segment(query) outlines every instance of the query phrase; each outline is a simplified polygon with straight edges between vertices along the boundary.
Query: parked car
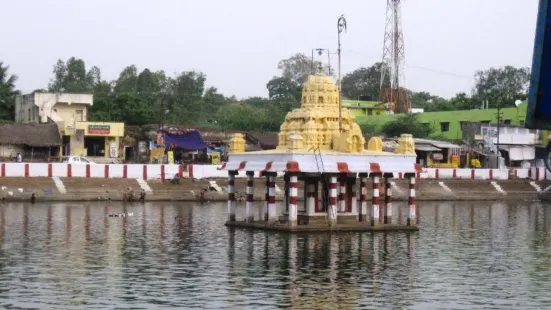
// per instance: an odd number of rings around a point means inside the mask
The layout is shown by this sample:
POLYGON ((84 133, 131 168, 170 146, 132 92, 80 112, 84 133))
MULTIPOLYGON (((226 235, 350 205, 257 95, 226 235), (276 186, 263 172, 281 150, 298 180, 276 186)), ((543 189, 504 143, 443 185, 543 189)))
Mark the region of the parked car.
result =
POLYGON ((78 156, 69 156, 62 162, 66 163, 75 164, 96 164, 96 163, 84 157, 78 156))

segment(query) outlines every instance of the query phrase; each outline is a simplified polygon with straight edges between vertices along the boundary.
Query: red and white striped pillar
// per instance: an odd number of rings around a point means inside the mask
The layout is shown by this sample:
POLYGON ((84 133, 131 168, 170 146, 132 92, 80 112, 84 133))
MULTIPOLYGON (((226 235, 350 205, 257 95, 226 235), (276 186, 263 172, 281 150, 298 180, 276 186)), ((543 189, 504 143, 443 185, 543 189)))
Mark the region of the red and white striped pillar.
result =
POLYGON ((289 226, 296 226, 298 218, 298 206, 297 202, 298 190, 298 175, 289 175, 289 187, 288 212, 289 226))
POLYGON ((346 174, 341 174, 339 177, 339 184, 338 205, 338 212, 346 212, 346 184, 347 178, 346 174))
POLYGON ((276 181, 276 176, 275 174, 271 174, 268 178, 269 187, 268 188, 269 201, 268 202, 268 221, 272 221, 277 220, 276 207, 276 203, 275 199, 276 193, 275 189, 276 181))
POLYGON ((237 221, 236 220, 236 212, 235 181, 235 177, 238 173, 237 171, 231 170, 229 171, 228 172, 228 221, 233 222, 237 221))
POLYGON ((366 222, 368 217, 367 200, 367 182, 368 174, 366 173, 361 173, 359 174, 360 182, 360 198, 359 205, 360 203, 359 214, 359 221, 364 222, 366 222))
POLYGON ((311 179, 306 179, 306 189, 307 193, 306 202, 306 212, 309 216, 314 214, 318 211, 316 208, 316 201, 317 197, 316 184, 317 180, 311 179))
POLYGON ((374 174, 373 176, 372 174, 372 189, 373 193, 372 198, 371 222, 371 225, 374 226, 378 225, 380 222, 379 212, 380 198, 379 188, 380 184, 380 177, 378 174, 374 174))
POLYGON ((267 222, 269 218, 268 207, 270 199, 269 192, 269 187, 270 183, 269 180, 269 176, 266 174, 264 174, 265 178, 265 195, 264 210, 264 214, 263 216, 265 221, 267 222))
POLYGON ((356 185, 357 187, 356 181, 357 181, 355 176, 353 180, 352 178, 352 182, 350 185, 350 192, 351 202, 349 207, 346 212, 350 212, 352 214, 356 214, 358 213, 357 206, 357 201, 358 199, 356 185))
POLYGON ((392 190, 391 177, 385 177, 385 206, 384 223, 387 224, 391 224, 392 222, 392 190))
POLYGON ((416 193, 415 192, 415 186, 416 180, 414 176, 409 176, 409 193, 408 198, 409 210, 408 214, 407 223, 408 226, 412 226, 416 225, 417 221, 415 198, 416 193))
POLYGON ((247 178, 246 191, 246 208, 245 212, 246 220, 248 223, 252 223, 254 220, 253 206, 254 200, 254 171, 247 171, 246 174, 247 178))
POLYGON ((329 202, 327 211, 328 213, 328 217, 329 223, 333 226, 337 224, 337 177, 335 176, 330 176, 329 179, 329 197, 328 202, 329 202))

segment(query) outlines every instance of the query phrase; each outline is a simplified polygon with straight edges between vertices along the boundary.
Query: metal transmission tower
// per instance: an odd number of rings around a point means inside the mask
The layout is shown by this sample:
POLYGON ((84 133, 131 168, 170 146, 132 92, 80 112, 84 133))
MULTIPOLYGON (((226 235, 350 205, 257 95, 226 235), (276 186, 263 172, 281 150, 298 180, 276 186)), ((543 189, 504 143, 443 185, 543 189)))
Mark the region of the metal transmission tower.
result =
POLYGON ((411 106, 405 85, 404 65, 405 59, 404 44, 401 20, 401 7, 400 9, 401 0, 387 0, 386 19, 383 49, 383 66, 381 69, 380 94, 380 101, 387 104, 388 110, 397 113, 406 113, 410 111, 411 106))

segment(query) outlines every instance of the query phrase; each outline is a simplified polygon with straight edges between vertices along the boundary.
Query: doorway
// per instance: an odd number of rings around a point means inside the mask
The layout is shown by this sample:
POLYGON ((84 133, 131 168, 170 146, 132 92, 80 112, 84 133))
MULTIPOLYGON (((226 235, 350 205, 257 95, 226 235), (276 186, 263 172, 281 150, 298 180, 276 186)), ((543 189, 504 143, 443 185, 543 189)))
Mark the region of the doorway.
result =
POLYGON ((98 137, 92 136, 90 137, 84 137, 84 146, 87 150, 87 156, 94 156, 98 157, 99 156, 104 157, 105 155, 105 138, 103 137, 98 137))

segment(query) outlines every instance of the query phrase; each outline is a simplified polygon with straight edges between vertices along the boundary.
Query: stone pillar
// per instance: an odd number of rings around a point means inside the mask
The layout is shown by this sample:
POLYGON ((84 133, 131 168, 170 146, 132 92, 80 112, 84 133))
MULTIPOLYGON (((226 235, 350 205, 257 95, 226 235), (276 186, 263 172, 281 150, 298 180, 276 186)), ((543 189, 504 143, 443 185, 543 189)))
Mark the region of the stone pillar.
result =
POLYGON ((360 196, 359 205, 360 203, 359 210, 359 221, 364 222, 366 222, 368 217, 367 198, 367 173, 361 173, 359 174, 360 182, 360 196))
POLYGON ((340 175, 339 176, 339 184, 338 205, 338 212, 346 212, 346 194, 347 178, 346 174, 342 174, 340 175))
POLYGON ((276 178, 276 174, 272 174, 268 176, 268 185, 269 183, 268 192, 269 199, 268 204, 268 221, 274 221, 278 219, 278 217, 276 213, 276 203, 275 199, 276 193, 275 189, 276 181, 275 183, 276 178))
POLYGON ((238 173, 237 171, 231 170, 229 171, 228 172, 228 221, 233 222, 237 221, 236 220, 236 207, 235 186, 235 177, 238 173))
POLYGON ((348 210, 347 211, 353 214, 357 214, 358 213, 357 206, 357 200, 358 200, 356 184, 356 177, 353 178, 350 187, 350 191, 351 203, 348 210))
POLYGON ((372 189, 373 193, 372 196, 371 225, 374 226, 379 225, 380 221, 379 214, 379 209, 380 199, 379 195, 380 177, 379 175, 372 175, 372 189))
POLYGON ((408 175, 409 179, 409 198, 408 196, 409 211, 407 221, 407 225, 409 226, 413 226, 417 224, 416 206, 415 203, 415 186, 416 178, 415 174, 411 174, 413 175, 408 175))
POLYGON ((328 216, 328 220, 331 226, 333 226, 337 224, 337 177, 335 176, 330 176, 329 179, 329 189, 328 206, 327 210, 328 216))
POLYGON ((246 198, 246 221, 251 224, 254 220, 253 206, 254 200, 254 171, 247 171, 246 173, 247 177, 246 198))
POLYGON ((305 182, 306 182, 306 193, 307 195, 305 203, 306 205, 306 211, 307 215, 312 215, 318 212, 316 205, 317 205, 316 200, 317 199, 316 184, 313 179, 308 178, 305 182))
POLYGON ((289 213, 289 202, 290 180, 290 176, 286 173, 284 176, 284 200, 285 212, 288 213, 289 213))
POLYGON ((391 177, 389 176, 385 176, 385 206, 384 223, 387 224, 391 224, 392 222, 392 190, 391 177))
POLYGON ((269 176, 266 174, 264 174, 265 180, 265 196, 264 209, 264 213, 263 217, 266 222, 269 220, 269 202, 270 198, 269 193, 269 176))
POLYGON ((297 225, 298 213, 297 214, 298 208, 297 200, 298 192, 298 176, 296 175, 290 175, 289 178, 289 188, 288 193, 289 191, 288 208, 288 212, 289 226, 295 226, 297 225))

